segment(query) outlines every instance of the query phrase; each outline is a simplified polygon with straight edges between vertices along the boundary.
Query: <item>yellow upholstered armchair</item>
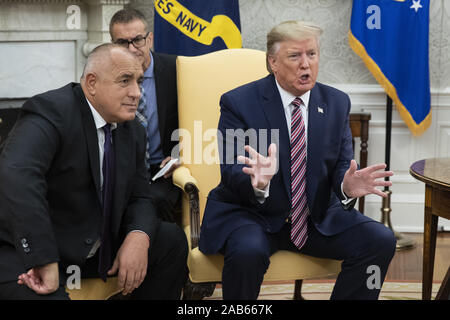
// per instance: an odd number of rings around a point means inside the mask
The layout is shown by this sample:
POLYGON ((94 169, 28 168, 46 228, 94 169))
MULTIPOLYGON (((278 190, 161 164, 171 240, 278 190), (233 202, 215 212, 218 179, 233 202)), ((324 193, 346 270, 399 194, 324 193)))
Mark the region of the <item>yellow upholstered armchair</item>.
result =
MULTIPOLYGON (((200 228, 207 197, 210 190, 217 186, 220 180, 219 156, 216 138, 217 128, 220 113, 219 100, 222 94, 236 87, 263 77, 267 75, 265 53, 257 50, 243 49, 228 49, 194 57, 178 57, 177 62, 178 101, 180 148, 180 154, 183 165, 174 171, 173 178, 174 183, 183 190, 182 209, 182 225, 188 238, 189 248, 188 262, 189 272, 189 279, 184 289, 184 299, 201 299, 212 294, 216 283, 221 282, 222 271, 224 260, 222 254, 206 255, 199 251, 198 244, 200 228)), ((301 299, 300 294, 302 279, 321 278, 336 274, 340 271, 340 261, 315 258, 297 253, 281 250, 272 255, 270 265, 263 281, 296 280, 295 299, 301 299)))

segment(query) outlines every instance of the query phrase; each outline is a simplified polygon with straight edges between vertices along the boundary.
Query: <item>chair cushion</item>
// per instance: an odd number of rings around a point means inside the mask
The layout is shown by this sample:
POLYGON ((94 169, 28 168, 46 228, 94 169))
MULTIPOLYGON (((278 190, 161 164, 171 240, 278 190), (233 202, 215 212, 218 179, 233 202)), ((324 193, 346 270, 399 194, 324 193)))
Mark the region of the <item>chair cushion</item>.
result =
POLYGON ((68 289, 66 286, 66 292, 68 293, 71 300, 106 300, 118 293, 122 291, 122 289, 118 287, 118 281, 117 277, 107 278, 106 284, 99 278, 81 279, 80 289, 68 289))
MULTIPOLYGON (((335 260, 317 258, 297 253, 284 250, 280 250, 271 256, 270 261, 270 265, 264 277, 264 281, 296 280, 303 279, 321 278, 337 274, 341 269, 341 261, 335 260)), ((206 255, 200 252, 198 248, 189 251, 188 260, 188 266, 190 271, 189 275, 190 279, 193 283, 210 282, 221 282, 222 271, 224 260, 223 255, 219 254, 210 255, 206 255)))

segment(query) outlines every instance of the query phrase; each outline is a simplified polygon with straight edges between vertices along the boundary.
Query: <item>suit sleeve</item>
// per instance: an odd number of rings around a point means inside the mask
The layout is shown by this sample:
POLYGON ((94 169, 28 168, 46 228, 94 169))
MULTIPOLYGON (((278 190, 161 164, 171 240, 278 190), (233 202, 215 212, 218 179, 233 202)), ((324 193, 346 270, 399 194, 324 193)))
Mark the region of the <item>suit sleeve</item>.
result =
POLYGON ((355 204, 357 199, 355 199, 349 203, 344 205, 342 202, 346 197, 343 195, 341 186, 344 178, 345 173, 348 169, 350 165, 351 160, 354 158, 352 140, 352 136, 349 124, 349 116, 351 105, 349 97, 345 94, 345 111, 344 122, 342 131, 341 146, 337 163, 334 171, 333 178, 333 185, 334 191, 338 197, 341 201, 341 203, 345 209, 351 209, 355 204))
MULTIPOLYGON (((46 196, 47 187, 46 180, 46 175, 49 169, 60 142, 60 137, 57 129, 49 120, 37 114, 31 113, 25 113, 20 119, 6 144, 0 158, 0 220, 7 224, 7 229, 13 243, 24 264, 26 269, 59 261, 58 250, 49 214, 49 208, 46 196)), ((28 106, 33 102, 27 102, 28 106)))
MULTIPOLYGON (((123 218, 122 227, 126 236, 130 231, 139 230, 145 232, 150 238, 150 244, 158 228, 160 221, 157 215, 157 211, 149 197, 150 192, 149 187, 149 178, 145 163, 145 133, 143 129, 138 131, 138 137, 136 143, 136 171, 132 183, 132 189, 123 218)), ((138 129, 142 129, 139 126, 138 129)))
POLYGON ((240 116, 236 109, 238 106, 229 95, 223 95, 220 102, 221 112, 218 128, 220 134, 218 138, 219 142, 220 157, 221 163, 221 172, 222 182, 228 189, 232 191, 234 195, 240 199, 241 204, 245 205, 256 206, 260 205, 256 199, 255 192, 251 184, 250 176, 242 172, 244 165, 237 161, 237 156, 243 153, 243 148, 248 142, 242 140, 236 132, 240 130, 246 131, 248 129, 246 123, 240 116))

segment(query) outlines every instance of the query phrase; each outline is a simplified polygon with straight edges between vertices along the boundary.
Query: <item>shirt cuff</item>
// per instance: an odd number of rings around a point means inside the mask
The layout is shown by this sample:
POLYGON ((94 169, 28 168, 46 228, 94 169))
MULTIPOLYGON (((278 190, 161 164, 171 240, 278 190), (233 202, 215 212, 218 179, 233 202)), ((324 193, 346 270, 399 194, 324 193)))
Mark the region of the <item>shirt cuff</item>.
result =
POLYGON ((264 189, 253 188, 255 193, 256 200, 261 204, 263 204, 264 203, 266 198, 269 197, 270 180, 268 184, 264 189))
POLYGON ((344 193, 343 188, 343 183, 341 183, 341 194, 342 194, 344 198, 341 202, 343 205, 347 205, 352 202, 355 198, 348 198, 346 194, 344 193))
POLYGON ((128 233, 128 234, 133 232, 137 232, 145 234, 147 237, 150 244, 150 239, 147 233, 141 230, 133 230, 128 233))

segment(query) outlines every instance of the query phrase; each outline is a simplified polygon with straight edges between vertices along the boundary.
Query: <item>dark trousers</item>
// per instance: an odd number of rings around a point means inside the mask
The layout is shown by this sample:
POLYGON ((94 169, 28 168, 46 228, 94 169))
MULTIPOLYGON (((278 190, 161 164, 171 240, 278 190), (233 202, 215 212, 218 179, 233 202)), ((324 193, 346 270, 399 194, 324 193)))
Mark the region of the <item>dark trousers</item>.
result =
MULTIPOLYGON (((181 296, 181 291, 187 276, 187 242, 185 234, 176 224, 172 223, 162 222, 158 231, 150 242, 149 257, 147 273, 145 279, 140 286, 131 293, 130 298, 138 300, 150 300, 154 299, 163 300, 178 300, 181 296)), ((65 291, 63 282, 57 291, 49 295, 39 295, 24 285, 19 285, 14 281, 0 284, 0 300, 7 299, 47 300, 50 299, 69 299, 68 295, 65 291)), ((86 264, 81 269, 82 278, 97 278, 98 259, 97 255, 87 260, 86 264)))
MULTIPOLYGON (((376 221, 362 223, 350 228, 339 234, 332 236, 324 236, 317 231, 313 224, 309 220, 308 227, 308 240, 300 252, 307 255, 324 258, 343 260, 342 269, 337 278, 332 294, 330 299, 377 299, 390 262, 395 252, 396 242, 395 237, 392 231, 376 221), (374 272, 371 266, 379 267, 380 273, 380 287, 374 286, 369 278, 374 272)), ((224 257, 224 265, 222 277, 223 299, 245 299, 254 300, 258 297, 262 281, 270 262, 269 257, 278 250, 287 250, 299 252, 290 239, 291 224, 287 223, 277 234, 267 234, 260 225, 246 225, 234 231, 230 236, 223 249, 224 257)))
MULTIPOLYGON (((180 211, 181 201, 180 203, 181 195, 181 191, 178 187, 173 184, 171 177, 167 178, 162 177, 150 183, 150 192, 149 196, 151 199, 157 210, 158 215, 161 220, 171 222, 176 222, 178 223, 181 217, 177 217, 177 212, 182 212, 180 211)), ((153 176, 160 170, 159 165, 152 165, 150 169, 151 176, 153 176)))

